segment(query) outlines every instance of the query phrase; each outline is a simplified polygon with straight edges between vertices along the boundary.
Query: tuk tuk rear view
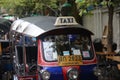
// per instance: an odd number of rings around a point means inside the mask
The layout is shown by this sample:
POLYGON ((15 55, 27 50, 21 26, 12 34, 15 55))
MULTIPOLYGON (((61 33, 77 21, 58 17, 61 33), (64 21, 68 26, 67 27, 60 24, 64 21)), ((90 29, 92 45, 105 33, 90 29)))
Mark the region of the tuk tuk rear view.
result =
POLYGON ((93 70, 96 65, 97 61, 96 56, 93 45, 91 37, 93 34, 92 32, 84 28, 76 22, 74 18, 72 17, 58 17, 56 20, 55 26, 57 26, 53 29, 51 29, 41 34, 37 37, 38 45, 37 66, 38 64, 38 76, 39 80, 97 80, 97 78, 94 74, 94 70, 93 70))

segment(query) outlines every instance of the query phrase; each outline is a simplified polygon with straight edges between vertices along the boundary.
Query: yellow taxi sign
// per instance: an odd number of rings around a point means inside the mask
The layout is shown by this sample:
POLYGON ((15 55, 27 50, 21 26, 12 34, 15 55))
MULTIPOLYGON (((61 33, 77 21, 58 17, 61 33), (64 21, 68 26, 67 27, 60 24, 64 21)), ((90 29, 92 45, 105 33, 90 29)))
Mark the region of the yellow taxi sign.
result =
POLYGON ((78 25, 78 24, 75 19, 74 17, 70 16, 64 17, 66 16, 62 17, 58 17, 56 20, 55 24, 53 25, 58 26, 73 25, 78 25))

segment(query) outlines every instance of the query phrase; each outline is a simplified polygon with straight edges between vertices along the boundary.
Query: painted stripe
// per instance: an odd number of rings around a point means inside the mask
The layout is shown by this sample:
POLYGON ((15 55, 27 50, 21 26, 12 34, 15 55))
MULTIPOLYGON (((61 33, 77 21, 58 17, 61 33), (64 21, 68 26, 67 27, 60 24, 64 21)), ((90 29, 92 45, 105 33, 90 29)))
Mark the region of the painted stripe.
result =
POLYGON ((80 70, 80 66, 65 66, 67 67, 62 67, 63 77, 64 75, 64 80, 68 80, 67 75, 67 71, 72 68, 74 68, 78 69, 79 72, 80 70))

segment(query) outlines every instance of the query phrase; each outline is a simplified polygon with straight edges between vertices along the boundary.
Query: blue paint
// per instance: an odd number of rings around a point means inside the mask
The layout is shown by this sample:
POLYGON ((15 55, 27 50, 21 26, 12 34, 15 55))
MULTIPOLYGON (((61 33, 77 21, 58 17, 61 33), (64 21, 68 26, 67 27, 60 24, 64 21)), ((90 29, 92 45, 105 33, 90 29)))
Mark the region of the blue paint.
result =
POLYGON ((93 68, 97 65, 86 65, 88 66, 84 65, 80 67, 80 80, 98 80, 96 76, 94 75, 93 68))
MULTIPOLYGON (((93 70, 93 68, 97 65, 82 65, 84 66, 80 66, 80 71, 78 72, 80 72, 79 76, 79 80, 97 80, 97 77, 94 75, 93 70)), ((49 71, 51 74, 50 80, 64 80, 63 74, 62 71, 62 67, 58 66, 60 67, 47 67, 49 66, 45 67, 46 66, 42 67, 41 68, 41 69, 49 71)))

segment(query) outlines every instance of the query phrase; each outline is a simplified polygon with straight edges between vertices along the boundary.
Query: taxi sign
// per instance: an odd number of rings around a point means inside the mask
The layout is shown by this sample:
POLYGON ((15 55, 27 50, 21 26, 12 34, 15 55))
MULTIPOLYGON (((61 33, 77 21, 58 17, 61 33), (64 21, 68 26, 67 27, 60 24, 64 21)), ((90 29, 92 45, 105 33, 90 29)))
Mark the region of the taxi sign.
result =
POLYGON ((56 20, 55 24, 53 25, 58 26, 73 25, 78 25, 78 24, 75 19, 75 18, 71 16, 66 16, 68 17, 58 17, 56 20))

